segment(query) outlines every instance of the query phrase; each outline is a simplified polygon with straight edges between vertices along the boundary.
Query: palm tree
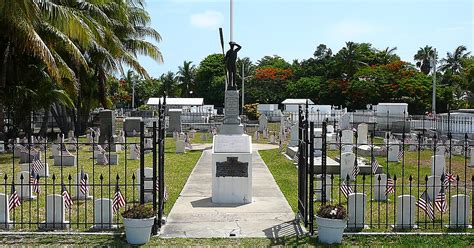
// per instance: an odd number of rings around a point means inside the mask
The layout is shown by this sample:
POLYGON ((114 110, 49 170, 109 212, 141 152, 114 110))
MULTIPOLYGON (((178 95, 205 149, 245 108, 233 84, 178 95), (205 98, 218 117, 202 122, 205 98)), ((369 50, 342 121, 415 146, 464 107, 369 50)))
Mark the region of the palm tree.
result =
POLYGON ((462 46, 458 46, 455 50, 454 53, 447 52, 447 57, 441 60, 442 64, 440 68, 440 70, 444 71, 445 73, 448 69, 449 70, 454 74, 459 74, 462 68, 462 64, 463 60, 469 56, 471 52, 467 52, 466 53, 467 49, 465 46, 461 45, 462 46))
POLYGON ((177 79, 181 84, 182 88, 182 92, 185 97, 189 97, 191 91, 193 91, 194 87, 194 81, 196 69, 195 70, 195 65, 192 65, 192 61, 188 61, 184 60, 183 65, 178 67, 177 78, 177 79))
POLYGON ((416 54, 414 56, 414 60, 417 61, 416 66, 426 75, 430 74, 431 68, 430 61, 433 59, 437 60, 437 54, 435 50, 430 46, 429 47, 428 45, 423 48, 420 47, 416 54))
POLYGON ((400 59, 395 53, 395 52, 397 49, 397 47, 389 48, 391 47, 386 47, 385 49, 381 51, 377 54, 378 58, 378 61, 376 61, 380 64, 388 64, 394 61, 394 60, 398 60, 400 59))
POLYGON ((170 71, 169 70, 166 74, 162 74, 160 78, 160 80, 163 86, 163 90, 162 94, 170 97, 175 96, 176 85, 177 83, 176 77, 174 73, 170 71))
POLYGON ((358 68, 362 66, 366 66, 367 64, 365 61, 365 56, 360 51, 360 44, 352 42, 346 42, 346 47, 343 47, 337 54, 342 65, 341 65, 348 77, 352 77, 358 69, 358 68))

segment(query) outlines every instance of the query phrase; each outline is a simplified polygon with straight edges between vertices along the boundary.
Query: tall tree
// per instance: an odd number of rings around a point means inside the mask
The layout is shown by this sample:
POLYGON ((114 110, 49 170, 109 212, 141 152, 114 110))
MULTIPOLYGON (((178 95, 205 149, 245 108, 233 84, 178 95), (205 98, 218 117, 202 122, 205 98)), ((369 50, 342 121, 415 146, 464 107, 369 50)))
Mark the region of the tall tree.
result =
POLYGON ((437 54, 434 49, 430 46, 427 45, 423 48, 420 47, 416 54, 414 56, 414 60, 417 61, 416 65, 425 75, 429 74, 431 70, 431 66, 430 61, 433 59, 437 60, 437 54))
POLYGON ((454 74, 458 74, 461 72, 463 64, 463 60, 467 58, 470 54, 470 52, 466 52, 467 50, 468 49, 464 46, 462 45, 457 47, 453 53, 447 52, 447 57, 442 59, 441 62, 442 64, 440 68, 441 71, 445 72, 449 70, 454 74))
POLYGON ((194 85, 195 71, 195 67, 196 66, 192 65, 192 61, 188 61, 184 60, 183 65, 178 67, 177 78, 181 85, 181 91, 183 96, 185 97, 189 97, 192 90, 193 94, 194 92, 194 85))
POLYGON ((166 73, 161 75, 160 80, 161 81, 163 86, 163 90, 162 94, 163 94, 170 97, 174 97, 178 95, 177 92, 177 84, 176 75, 172 72, 170 71, 166 73))

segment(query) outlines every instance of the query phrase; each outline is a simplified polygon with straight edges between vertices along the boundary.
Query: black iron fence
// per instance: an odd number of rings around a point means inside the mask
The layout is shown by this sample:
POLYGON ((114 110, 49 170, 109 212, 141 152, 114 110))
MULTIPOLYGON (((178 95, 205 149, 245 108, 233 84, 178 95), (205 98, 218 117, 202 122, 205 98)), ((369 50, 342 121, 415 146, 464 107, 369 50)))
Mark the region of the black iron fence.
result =
POLYGON ((143 121, 136 133, 120 132, 112 138, 100 141, 100 129, 88 129, 86 136, 71 135, 66 138, 60 135, 54 140, 33 135, 21 138, 10 139, 5 145, 6 151, 0 154, 0 174, 2 179, 0 186, 0 228, 14 230, 56 230, 63 229, 83 231, 87 230, 102 231, 122 228, 122 218, 121 213, 135 205, 147 203, 151 204, 157 215, 153 231, 155 235, 163 224, 162 219, 167 195, 164 177, 164 155, 165 137, 163 105, 160 105, 158 120, 147 130, 143 121))
POLYGON ((376 231, 413 230, 432 231, 461 230, 469 232, 474 224, 474 194, 474 144, 466 132, 461 139, 455 139, 450 131, 445 135, 440 135, 436 132, 429 135, 421 130, 409 132, 393 133, 381 133, 363 123, 356 128, 328 130, 330 122, 322 121, 320 128, 305 118, 304 113, 300 111, 299 120, 299 140, 297 161, 298 167, 298 211, 304 223, 313 235, 317 224, 314 219, 318 207, 327 204, 341 204, 345 206, 349 214, 346 231, 376 231))

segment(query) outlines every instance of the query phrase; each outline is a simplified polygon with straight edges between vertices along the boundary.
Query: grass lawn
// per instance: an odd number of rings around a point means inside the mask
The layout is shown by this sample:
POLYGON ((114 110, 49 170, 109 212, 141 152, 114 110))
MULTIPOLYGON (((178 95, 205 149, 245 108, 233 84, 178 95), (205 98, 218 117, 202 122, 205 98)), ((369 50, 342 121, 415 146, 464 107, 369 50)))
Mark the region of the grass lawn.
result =
MULTIPOLYGON (((138 178, 132 179, 134 174, 139 167, 139 160, 129 160, 129 152, 119 151, 119 165, 97 165, 93 159, 88 145, 80 145, 80 150, 71 153, 79 157, 78 166, 72 167, 61 167, 53 165, 53 160, 49 158, 51 154, 50 147, 41 158, 48 158, 50 177, 40 179, 41 189, 38 199, 31 201, 23 201, 21 206, 11 212, 11 219, 17 222, 14 228, 22 230, 36 230, 38 225, 34 224, 45 220, 45 212, 46 194, 61 194, 61 178, 72 196, 76 196, 75 179, 69 180, 69 174, 73 179, 76 173, 80 173, 82 167, 88 175, 91 195, 96 199, 101 198, 113 198, 115 191, 116 176, 119 176, 120 189, 126 200, 128 207, 139 200, 138 187, 138 178), (56 179, 53 186, 53 173, 56 179)), ((169 199, 165 206, 165 213, 169 212, 201 154, 201 151, 193 151, 182 154, 175 154, 175 143, 172 138, 167 138, 165 146, 165 178, 169 199)), ((66 212, 66 219, 70 221, 72 229, 82 231, 89 229, 93 223, 93 201, 78 201, 74 200, 72 209, 66 212)), ((13 169, 16 177, 21 170, 18 157, 13 160, 12 152, 0 155, 0 166, 1 178, 8 176, 6 183, 11 184, 13 169), (14 168, 12 165, 14 160, 14 168)), ((0 192, 10 193, 10 187, 6 186, 4 180, 0 178, 0 192)), ((145 166, 152 167, 152 154, 148 152, 145 156, 145 166)), ((127 138, 127 146, 139 142, 139 137, 127 138)), ((116 222, 121 223, 121 215, 115 214, 116 222)), ((86 142, 83 137, 78 142, 86 142)), ((24 183, 28 184, 28 179, 24 179, 24 183)), ((17 185, 17 192, 21 186, 17 185)))
MULTIPOLYGON (((474 245, 474 236, 406 236, 385 236, 345 236, 341 245, 325 246, 319 243, 316 237, 298 237, 294 236, 277 239, 255 238, 225 238, 203 239, 161 239, 157 237, 153 237, 150 242, 142 247, 204 247, 227 246, 250 247, 287 246, 289 247, 302 246, 345 247, 404 247, 469 247, 474 245)), ((57 236, 34 235, 24 236, 16 235, 10 236, 0 236, 1 246, 10 247, 23 247, 27 244, 33 246, 64 247, 129 247, 125 240, 124 236, 64 236, 56 235, 57 236)))

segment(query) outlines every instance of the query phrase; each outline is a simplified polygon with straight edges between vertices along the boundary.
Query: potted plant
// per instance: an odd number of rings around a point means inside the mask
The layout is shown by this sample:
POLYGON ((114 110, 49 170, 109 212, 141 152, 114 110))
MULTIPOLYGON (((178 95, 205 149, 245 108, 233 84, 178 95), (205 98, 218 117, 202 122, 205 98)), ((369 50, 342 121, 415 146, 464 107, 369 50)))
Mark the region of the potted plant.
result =
POLYGON ((318 238, 320 242, 328 244, 337 243, 341 243, 344 230, 347 225, 347 213, 345 208, 340 204, 336 205, 325 205, 321 206, 317 212, 316 220, 318 227, 318 238))
POLYGON ((126 238, 129 244, 143 244, 147 243, 150 239, 152 226, 156 217, 155 213, 150 205, 137 205, 122 213, 122 215, 124 222, 126 238))

